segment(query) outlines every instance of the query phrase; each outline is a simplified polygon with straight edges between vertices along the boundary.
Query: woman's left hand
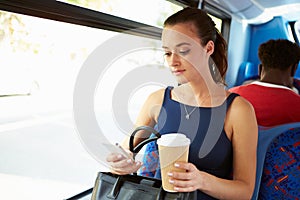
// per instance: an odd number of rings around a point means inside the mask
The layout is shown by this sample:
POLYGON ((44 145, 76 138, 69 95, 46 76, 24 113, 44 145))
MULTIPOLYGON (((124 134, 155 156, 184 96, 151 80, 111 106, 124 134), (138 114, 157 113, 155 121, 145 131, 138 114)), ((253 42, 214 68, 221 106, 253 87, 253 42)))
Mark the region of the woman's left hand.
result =
POLYGON ((178 191, 179 192, 189 192, 197 190, 202 188, 204 182, 203 177, 203 172, 199 171, 195 165, 191 163, 180 162, 176 162, 174 167, 186 170, 186 172, 182 172, 170 171, 168 174, 169 178, 169 182, 174 185, 174 190, 178 191))

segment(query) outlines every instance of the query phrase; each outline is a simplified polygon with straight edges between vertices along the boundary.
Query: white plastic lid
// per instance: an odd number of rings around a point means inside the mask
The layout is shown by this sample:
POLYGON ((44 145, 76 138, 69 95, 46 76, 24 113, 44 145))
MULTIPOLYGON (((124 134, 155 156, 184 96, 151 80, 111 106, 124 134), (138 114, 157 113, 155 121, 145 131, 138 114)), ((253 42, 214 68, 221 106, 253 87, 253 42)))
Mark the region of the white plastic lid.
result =
POLYGON ((169 133, 171 134, 165 134, 163 135, 157 140, 157 144, 163 146, 169 146, 173 147, 178 146, 186 146, 190 144, 190 139, 185 136, 184 134, 180 133, 169 133))

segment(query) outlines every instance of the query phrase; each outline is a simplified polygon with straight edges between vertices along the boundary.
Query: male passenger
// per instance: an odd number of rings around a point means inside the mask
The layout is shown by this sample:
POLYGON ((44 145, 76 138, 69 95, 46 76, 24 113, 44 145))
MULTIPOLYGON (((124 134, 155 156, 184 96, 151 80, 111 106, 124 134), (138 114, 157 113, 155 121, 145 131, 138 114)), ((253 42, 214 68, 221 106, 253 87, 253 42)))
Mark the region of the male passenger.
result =
POLYGON ((293 82, 291 77, 293 77, 298 65, 300 58, 300 48, 297 44, 285 39, 280 39, 276 40, 270 40, 260 45, 258 52, 258 55, 261 62, 260 69, 260 80, 244 85, 231 88, 230 91, 239 94, 252 103, 256 114, 258 125, 265 126, 273 126, 283 124, 285 123, 300 122, 300 95, 296 94, 291 88, 293 88, 293 82))

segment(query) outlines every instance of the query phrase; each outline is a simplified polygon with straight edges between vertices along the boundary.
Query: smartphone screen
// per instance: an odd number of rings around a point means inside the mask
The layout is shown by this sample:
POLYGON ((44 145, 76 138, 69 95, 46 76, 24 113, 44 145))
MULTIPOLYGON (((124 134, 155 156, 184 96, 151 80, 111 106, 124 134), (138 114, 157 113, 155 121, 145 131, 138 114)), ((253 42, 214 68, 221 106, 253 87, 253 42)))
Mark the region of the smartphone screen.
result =
POLYGON ((133 159, 131 155, 127 152, 126 151, 119 143, 115 143, 115 145, 111 144, 108 144, 102 143, 103 146, 105 146, 106 150, 111 153, 115 153, 123 155, 126 158, 133 159))
POLYGON ((121 154, 127 158, 133 159, 132 158, 132 156, 126 151, 125 150, 119 143, 117 143, 115 144, 120 151, 121 154))

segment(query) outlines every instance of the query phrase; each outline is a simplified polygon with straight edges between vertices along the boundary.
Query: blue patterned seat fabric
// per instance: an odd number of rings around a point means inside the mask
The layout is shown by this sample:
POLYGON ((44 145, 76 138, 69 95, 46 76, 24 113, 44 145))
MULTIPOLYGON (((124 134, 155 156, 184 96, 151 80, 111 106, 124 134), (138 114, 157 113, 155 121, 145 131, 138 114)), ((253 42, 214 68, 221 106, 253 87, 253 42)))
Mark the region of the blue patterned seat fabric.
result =
POLYGON ((266 153, 260 187, 258 197, 258 199, 265 200, 274 200, 278 199, 283 200, 293 200, 300 199, 300 127, 296 128, 292 128, 281 134, 274 139, 271 143, 266 153))

